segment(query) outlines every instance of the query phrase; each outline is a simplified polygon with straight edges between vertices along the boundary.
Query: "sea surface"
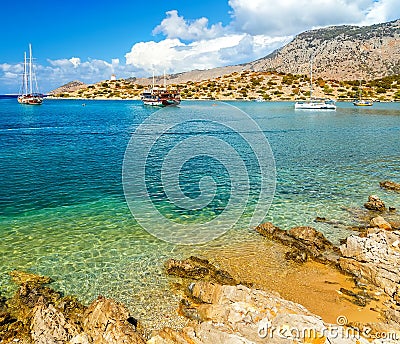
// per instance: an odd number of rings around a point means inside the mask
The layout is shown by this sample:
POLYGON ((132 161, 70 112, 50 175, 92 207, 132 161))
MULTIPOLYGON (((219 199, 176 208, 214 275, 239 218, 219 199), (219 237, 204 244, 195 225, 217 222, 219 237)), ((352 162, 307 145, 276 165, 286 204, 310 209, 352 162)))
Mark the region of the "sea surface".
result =
POLYGON ((22 106, 13 99, 2 98, 0 105, 0 295, 9 295, 14 289, 7 272, 17 269, 51 276, 55 280, 54 287, 68 294, 74 294, 84 302, 89 302, 101 294, 122 301, 145 321, 156 313, 163 314, 177 301, 169 291, 169 283, 162 270, 164 261, 169 258, 179 258, 212 250, 230 250, 255 245, 260 238, 253 230, 252 216, 259 203, 263 219, 285 229, 301 225, 309 225, 315 227, 336 243, 350 233, 349 227, 359 225, 357 218, 363 215, 362 206, 370 194, 376 194, 389 205, 400 209, 400 195, 379 188, 379 181, 388 179, 400 183, 400 103, 375 103, 373 107, 357 108, 349 103, 338 103, 337 112, 296 110, 292 102, 231 102, 183 101, 179 107, 160 110, 143 106, 139 101, 45 100, 42 106, 22 106), (183 228, 191 238, 190 229, 208 221, 219 230, 214 241, 198 240, 191 245, 182 245, 164 234, 172 229, 158 217, 187 226, 183 228), (128 168, 144 165, 145 195, 154 203, 157 214, 136 200, 142 198, 123 183, 137 175, 128 168), (188 204, 173 204, 179 197, 163 187, 177 176, 176 182, 188 204), (163 169, 164 160, 173 147, 180 148, 170 161, 180 161, 174 168, 163 169), (267 197, 263 198, 262 181, 264 177, 267 197), (149 150, 144 159, 140 155, 147 146, 149 150), (327 222, 315 222, 316 217, 326 218, 327 222), (212 122, 207 122, 207 114, 213 112, 212 122), (156 118, 149 125, 143 126, 150 118, 156 118), (230 197, 235 192, 235 201, 230 204, 230 197), (261 170, 264 163, 268 170, 266 174, 261 170), (233 213, 224 213, 229 206, 233 213), (167 124, 168 130, 159 132, 167 124), (123 160, 128 156, 130 165, 123 160))

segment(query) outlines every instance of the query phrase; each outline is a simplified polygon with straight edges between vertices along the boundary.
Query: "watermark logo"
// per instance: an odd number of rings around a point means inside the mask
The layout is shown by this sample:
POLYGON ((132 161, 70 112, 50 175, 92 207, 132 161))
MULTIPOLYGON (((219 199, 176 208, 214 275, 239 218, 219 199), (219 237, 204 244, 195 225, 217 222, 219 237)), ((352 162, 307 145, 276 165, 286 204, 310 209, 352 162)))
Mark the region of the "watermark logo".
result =
POLYGON ((126 150, 123 165, 123 184, 125 197, 131 212, 139 224, 148 232, 162 240, 176 244, 201 244, 217 238, 240 222, 251 228, 262 222, 271 204, 275 190, 275 163, 271 148, 264 134, 256 122, 245 112, 229 104, 205 102, 185 104, 178 108, 163 108, 153 113, 138 126, 132 136, 126 150))
POLYGON ((313 326, 291 326, 285 323, 279 323, 275 324, 266 318, 261 320, 258 327, 258 336, 261 338, 274 338, 296 340, 312 339, 315 340, 327 338, 328 340, 339 339, 353 340, 356 341, 362 338, 368 340, 383 340, 392 343, 396 343, 400 341, 400 334, 395 331, 374 331, 370 326, 363 326, 362 328, 350 326, 349 322, 346 316, 342 315, 338 316, 336 325, 332 324, 326 326, 321 322, 311 319, 311 321, 307 321, 308 317, 299 315, 303 322, 310 325, 314 322, 313 326))

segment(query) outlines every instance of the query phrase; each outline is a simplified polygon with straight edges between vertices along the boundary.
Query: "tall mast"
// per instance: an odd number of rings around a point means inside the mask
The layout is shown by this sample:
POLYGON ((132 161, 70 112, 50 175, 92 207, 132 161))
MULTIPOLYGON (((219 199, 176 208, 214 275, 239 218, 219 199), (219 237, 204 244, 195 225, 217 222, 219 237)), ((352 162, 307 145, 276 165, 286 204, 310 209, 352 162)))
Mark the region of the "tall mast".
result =
POLYGON ((32 91, 32 48, 30 43, 29 45, 29 55, 30 53, 29 62, 29 92, 30 94, 34 93, 32 91))
POLYGON ((166 89, 166 74, 164 69, 164 89, 166 89))
POLYGON ((312 80, 312 74, 313 58, 315 56, 311 55, 310 66, 310 100, 312 100, 312 93, 313 89, 312 80))
POLYGON ((155 83, 155 79, 154 70, 153 68, 152 81, 152 86, 154 90, 155 83))
POLYGON ((27 63, 26 52, 24 52, 24 65, 23 82, 23 92, 22 92, 25 96, 28 92, 28 82, 27 67, 27 63))

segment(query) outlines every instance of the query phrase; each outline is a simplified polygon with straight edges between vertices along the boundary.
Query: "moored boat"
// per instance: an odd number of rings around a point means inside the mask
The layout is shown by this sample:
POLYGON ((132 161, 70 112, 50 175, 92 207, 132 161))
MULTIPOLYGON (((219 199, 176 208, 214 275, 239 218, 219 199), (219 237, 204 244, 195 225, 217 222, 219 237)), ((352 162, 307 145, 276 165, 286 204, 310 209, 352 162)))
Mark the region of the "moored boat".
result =
POLYGON ((352 103, 356 106, 372 106, 373 104, 373 102, 368 100, 357 100, 352 103))
POLYGON ((362 82, 360 79, 359 94, 359 98, 353 102, 353 105, 356 106, 371 106, 373 105, 373 101, 362 99, 362 82))
POLYGON ((295 104, 295 109, 319 110, 336 110, 336 108, 335 101, 330 99, 329 100, 321 99, 314 99, 312 96, 313 89, 312 78, 313 55, 312 54, 310 61, 310 96, 309 100, 303 101, 297 101, 295 104))
POLYGON ((179 90, 176 88, 167 88, 166 83, 165 72, 164 74, 164 87, 155 87, 154 74, 153 75, 153 82, 151 87, 143 91, 141 95, 141 99, 144 105, 157 106, 161 107, 172 106, 176 106, 180 104, 181 100, 179 90))
POLYGON ((175 106, 179 105, 181 101, 179 91, 177 90, 164 88, 152 87, 142 92, 141 99, 144 105, 158 106, 162 107, 169 106, 175 106))
POLYGON ((295 103, 295 109, 310 109, 308 110, 317 109, 332 110, 336 110, 336 106, 333 101, 329 100, 328 100, 309 99, 311 100, 305 101, 299 101, 295 103))
POLYGON ((24 53, 24 68, 22 84, 21 88, 20 93, 17 99, 20 104, 33 105, 38 105, 42 104, 43 100, 43 95, 38 91, 38 87, 36 77, 34 70, 32 54, 32 48, 30 43, 29 46, 29 60, 27 61, 26 53, 24 53))

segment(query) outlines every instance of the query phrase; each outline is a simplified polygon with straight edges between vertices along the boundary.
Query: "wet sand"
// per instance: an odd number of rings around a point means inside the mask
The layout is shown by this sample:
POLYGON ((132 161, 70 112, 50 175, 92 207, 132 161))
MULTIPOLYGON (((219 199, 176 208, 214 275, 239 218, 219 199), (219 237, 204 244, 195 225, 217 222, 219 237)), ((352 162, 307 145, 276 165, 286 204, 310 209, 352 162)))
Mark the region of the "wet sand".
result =
MULTIPOLYGON (((223 248, 202 253, 209 259, 221 268, 226 270, 239 280, 254 283, 255 287, 278 292, 285 299, 302 304, 310 311, 320 316, 325 322, 335 324, 339 316, 345 316, 348 322, 355 322, 368 323, 381 321, 380 314, 374 309, 381 308, 383 300, 372 301, 364 307, 360 307, 349 301, 349 297, 340 292, 341 287, 357 293, 361 291, 356 287, 352 278, 340 272, 334 267, 311 261, 304 264, 299 264, 285 259, 285 254, 289 249, 278 243, 272 242, 259 236, 258 241, 248 241, 241 243, 236 243, 227 249, 223 248)), ((379 299, 379 295, 374 296, 379 299)))

